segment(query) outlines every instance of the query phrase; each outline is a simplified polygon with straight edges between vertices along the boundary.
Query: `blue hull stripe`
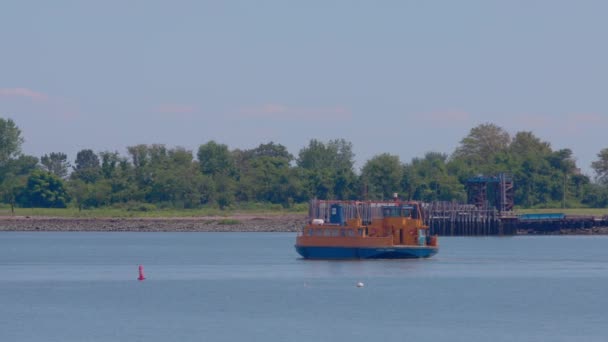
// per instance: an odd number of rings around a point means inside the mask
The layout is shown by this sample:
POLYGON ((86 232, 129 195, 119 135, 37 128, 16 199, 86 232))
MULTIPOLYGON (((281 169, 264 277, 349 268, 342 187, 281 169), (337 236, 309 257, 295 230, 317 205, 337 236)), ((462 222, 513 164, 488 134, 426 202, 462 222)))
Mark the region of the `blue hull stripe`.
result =
POLYGON ((295 246, 296 250, 303 258, 312 259, 393 259, 416 258, 427 258, 436 254, 438 249, 434 247, 387 247, 371 248, 349 247, 321 247, 295 246))

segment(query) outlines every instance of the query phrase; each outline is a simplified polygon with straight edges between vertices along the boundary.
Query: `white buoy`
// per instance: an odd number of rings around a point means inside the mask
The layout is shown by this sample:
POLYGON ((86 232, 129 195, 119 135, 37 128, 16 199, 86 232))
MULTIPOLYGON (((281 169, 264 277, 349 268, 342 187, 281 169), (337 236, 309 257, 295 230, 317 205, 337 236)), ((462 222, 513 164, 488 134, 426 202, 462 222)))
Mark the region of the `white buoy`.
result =
POLYGON ((364 283, 363 282, 359 282, 355 285, 360 288, 363 287, 364 287, 364 283))

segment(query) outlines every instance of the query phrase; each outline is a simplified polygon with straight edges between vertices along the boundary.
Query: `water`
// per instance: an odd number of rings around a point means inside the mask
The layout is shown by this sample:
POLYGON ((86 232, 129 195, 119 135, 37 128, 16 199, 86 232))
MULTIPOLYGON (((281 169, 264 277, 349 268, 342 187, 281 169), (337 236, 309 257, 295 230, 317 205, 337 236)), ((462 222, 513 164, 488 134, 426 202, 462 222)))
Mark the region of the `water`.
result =
POLYGON ((477 238, 440 238, 441 248, 437 257, 425 260, 377 261, 308 261, 299 259, 293 248, 295 235, 287 233, 0 233, 0 341, 147 341, 471 341, 608 341, 608 236, 477 238), (136 281, 138 264, 144 264, 148 280, 136 281), (356 283, 362 281, 366 287, 357 288, 356 283))

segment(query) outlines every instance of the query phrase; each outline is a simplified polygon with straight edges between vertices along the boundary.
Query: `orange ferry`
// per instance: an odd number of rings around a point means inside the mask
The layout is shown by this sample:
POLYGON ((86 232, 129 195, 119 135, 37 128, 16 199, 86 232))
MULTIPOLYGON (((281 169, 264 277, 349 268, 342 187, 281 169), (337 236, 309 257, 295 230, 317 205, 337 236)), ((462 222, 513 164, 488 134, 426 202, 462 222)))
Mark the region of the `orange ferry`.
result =
POLYGON ((296 250, 304 259, 380 259, 425 258, 435 255, 438 251, 438 245, 437 236, 429 236, 428 227, 423 224, 423 214, 419 203, 415 202, 328 201, 312 200, 309 215, 309 222, 297 237, 295 246, 296 250))

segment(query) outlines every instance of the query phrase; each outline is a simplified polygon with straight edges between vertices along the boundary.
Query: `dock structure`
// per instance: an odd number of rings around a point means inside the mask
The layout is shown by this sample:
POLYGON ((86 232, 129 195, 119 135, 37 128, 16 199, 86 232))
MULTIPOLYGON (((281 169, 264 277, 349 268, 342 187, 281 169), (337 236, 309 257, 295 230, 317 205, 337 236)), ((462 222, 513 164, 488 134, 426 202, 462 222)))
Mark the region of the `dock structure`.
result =
POLYGON ((466 185, 468 202, 464 204, 455 202, 430 202, 425 205, 425 222, 430 228, 431 233, 442 235, 476 236, 483 235, 513 235, 517 233, 517 216, 513 213, 514 203, 514 186, 513 177, 505 172, 494 176, 479 175, 468 179, 466 185))
MULTIPOLYGON (((473 236, 496 235, 536 234, 551 234, 579 230, 588 230, 592 232, 596 228, 602 227, 608 230, 608 215, 600 216, 565 215, 561 213, 517 214, 514 210, 514 185, 512 175, 502 173, 496 176, 478 176, 468 179, 467 184, 468 203, 438 201, 432 202, 419 202, 423 221, 429 228, 429 233, 444 236, 473 236)), ((319 200, 314 199, 310 201, 309 212, 309 220, 322 219, 327 221, 331 214, 331 205, 340 203, 345 220, 357 218, 362 220, 362 224, 369 224, 373 219, 382 218, 382 208, 407 203, 396 200, 374 201, 353 201, 319 200)))
POLYGON ((469 178, 466 182, 468 204, 471 204, 478 208, 495 208, 500 212, 511 212, 514 208, 514 183, 512 175, 505 173, 501 173, 495 176, 491 176, 479 175, 475 177, 469 178))
POLYGON ((500 212, 494 208, 483 207, 481 208, 471 204, 463 204, 455 202, 430 202, 423 205, 424 216, 425 224, 429 226, 431 234, 437 234, 443 236, 470 236, 493 235, 513 235, 517 233, 515 216, 510 212, 500 212))

